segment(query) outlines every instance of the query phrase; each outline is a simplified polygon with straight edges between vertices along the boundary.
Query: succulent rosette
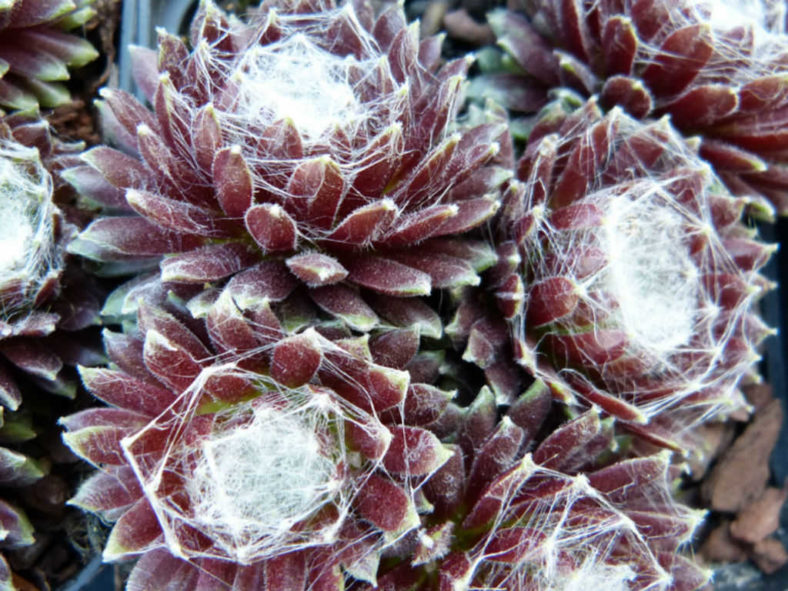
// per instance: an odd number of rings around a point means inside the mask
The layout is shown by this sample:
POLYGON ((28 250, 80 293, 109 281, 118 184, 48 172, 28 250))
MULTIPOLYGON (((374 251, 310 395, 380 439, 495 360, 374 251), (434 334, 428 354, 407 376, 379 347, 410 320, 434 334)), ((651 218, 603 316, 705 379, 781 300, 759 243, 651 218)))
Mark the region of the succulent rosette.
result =
MULTIPOLYGON (((61 142, 51 135, 48 124, 31 112, 6 115, 0 111, 0 208, 3 214, 0 224, 0 376, 0 458, 0 486, 4 488, 0 506, 0 548, 4 551, 17 549, 34 543, 34 526, 22 510, 27 500, 20 490, 33 485, 48 473, 48 457, 40 461, 28 455, 41 456, 27 442, 36 438, 39 426, 36 420, 47 415, 47 409, 31 409, 24 398, 38 388, 69 396, 74 396, 75 385, 63 376, 66 363, 96 362, 96 356, 83 344, 68 337, 64 331, 76 331, 94 322, 98 316, 98 298, 84 286, 72 286, 69 281, 78 271, 67 271, 65 246, 77 232, 54 202, 64 184, 56 179, 57 170, 73 164, 82 144, 61 142)), ((20 581, 0 554, 0 588, 13 588, 12 581, 20 581)))
POLYGON ((100 297, 77 268, 66 268, 66 245, 77 235, 76 227, 67 220, 55 201, 64 200, 70 188, 58 178, 58 170, 75 165, 83 144, 62 142, 53 136, 47 123, 32 113, 20 112, 0 119, 0 198, 4 214, 2 222, 2 258, 0 264, 0 400, 7 409, 16 410, 23 398, 14 376, 20 371, 43 388, 53 392, 73 396, 75 387, 60 373, 66 364, 96 362, 95 354, 68 335, 97 323, 100 297))
MULTIPOLYGON (((111 407, 86 410, 63 419, 66 443, 79 455, 101 469, 83 484, 72 503, 115 522, 104 552, 105 561, 141 557, 131 574, 127 589, 341 589, 345 578, 375 582, 381 554, 391 550, 404 535, 420 526, 419 512, 426 510, 420 491, 426 481, 451 455, 434 434, 409 420, 418 410, 401 413, 429 395, 447 404, 449 395, 426 383, 411 382, 409 372, 374 361, 397 358, 401 364, 419 359, 402 358, 401 341, 393 339, 346 336, 331 323, 312 322, 291 332, 278 325, 266 297, 231 317, 232 301, 249 302, 238 289, 255 269, 240 273, 209 303, 199 294, 206 320, 196 323, 188 311, 165 303, 165 291, 139 308, 139 334, 106 333, 106 349, 113 363, 112 369, 82 368, 84 386, 111 407)), ((255 289, 275 289, 271 283, 254 281, 255 289)))
POLYGON ((664 456, 627 460, 588 474, 571 475, 539 465, 529 453, 512 468, 497 478, 483 493, 461 525, 466 530, 487 530, 469 550, 449 554, 441 566, 441 582, 446 590, 463 586, 531 591, 550 589, 577 589, 603 585, 632 590, 694 590, 704 588, 711 574, 678 551, 688 543, 701 520, 700 514, 676 503, 672 498, 668 481, 669 461, 664 456))
POLYGON ((588 96, 598 94, 605 109, 619 105, 636 118, 670 115, 672 124, 688 136, 701 135, 701 155, 712 163, 731 191, 739 195, 761 194, 772 202, 781 216, 788 213, 785 118, 788 102, 786 88, 788 42, 785 3, 780 0, 744 0, 740 2, 671 0, 664 2, 628 0, 562 2, 557 0, 525 0, 522 4, 530 20, 517 13, 502 11, 490 15, 490 22, 515 68, 491 77, 501 96, 507 96, 513 105, 537 106, 546 89, 564 85, 588 96))
POLYGON ((381 589, 422 591, 487 588, 517 591, 572 590, 596 584, 618 589, 701 589, 709 579, 709 572, 693 562, 684 550, 704 515, 675 501, 671 492, 681 467, 671 465, 669 452, 644 458, 622 459, 612 418, 603 418, 596 407, 566 419, 566 407, 554 404, 549 388, 537 381, 511 404, 500 420, 494 394, 485 387, 447 433, 454 440, 452 456, 425 485, 424 493, 433 510, 423 516, 424 528, 406 538, 410 558, 390 562, 377 581, 381 589))
POLYGON ((88 21, 95 13, 91 6, 95 0, 4 0, 0 5, 0 106, 15 109, 29 109, 37 107, 54 107, 70 102, 70 93, 62 82, 70 79, 69 68, 81 67, 98 57, 98 53, 88 41, 68 32, 88 21))
POLYGON ((84 154, 84 165, 68 172, 69 181, 87 198, 122 213, 96 219, 71 247, 72 251, 105 263, 106 272, 129 272, 160 261, 160 279, 169 284, 196 285, 219 282, 263 260, 284 260, 288 273, 309 288, 311 297, 324 309, 346 316, 371 314, 363 293, 399 297, 427 295, 434 289, 480 283, 479 271, 495 261, 485 242, 454 238, 482 225, 500 208, 500 185, 511 176, 511 148, 504 118, 498 110, 474 111, 464 123, 457 122, 468 58, 440 65, 440 39, 419 40, 418 25, 407 26, 401 6, 392 7, 375 19, 370 6, 362 2, 338 7, 330 2, 265 4, 247 24, 229 19, 211 2, 203 2, 192 27, 192 53, 177 37, 161 34, 159 55, 139 48, 134 51, 137 80, 153 106, 152 112, 121 91, 104 90, 101 108, 106 132, 120 148, 98 147, 84 154))
POLYGON ((756 232, 740 222, 744 199, 733 197, 666 121, 640 123, 616 108, 604 116, 593 99, 573 112, 557 101, 544 110, 518 168, 523 185, 513 186, 507 202, 504 226, 513 242, 500 246, 501 261, 494 278, 501 311, 512 320, 516 359, 550 386, 557 397, 570 403, 583 398, 622 420, 629 427, 667 445, 695 421, 733 412, 745 404, 737 386, 743 377, 753 375, 757 344, 772 332, 761 322, 753 305, 770 284, 757 273, 775 249, 758 241, 756 232))

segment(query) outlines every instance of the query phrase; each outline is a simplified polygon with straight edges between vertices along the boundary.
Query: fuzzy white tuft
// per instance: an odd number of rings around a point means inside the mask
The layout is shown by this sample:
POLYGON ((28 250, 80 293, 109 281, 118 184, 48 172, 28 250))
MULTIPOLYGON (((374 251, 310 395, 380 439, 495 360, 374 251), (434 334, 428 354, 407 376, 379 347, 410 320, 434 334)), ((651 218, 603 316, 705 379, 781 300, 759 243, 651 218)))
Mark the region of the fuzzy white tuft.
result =
POLYGON ((588 561, 576 570, 569 573, 561 580, 555 581, 548 591, 585 591, 593 589, 603 589, 607 591, 629 591, 633 588, 631 584, 635 581, 637 574, 629 565, 624 564, 618 565, 602 564, 592 561, 588 561))
POLYGON ((608 205, 606 222, 602 232, 601 241, 610 261, 605 281, 618 302, 621 325, 642 348, 663 354, 671 352, 688 343, 693 334, 697 312, 699 292, 698 271, 690 255, 686 232, 686 219, 670 207, 670 197, 658 193, 631 200, 626 198, 612 199, 608 205))
POLYGON ((291 119, 304 138, 314 140, 336 126, 343 128, 365 117, 366 112, 356 96, 350 78, 350 69, 362 67, 353 56, 339 57, 317 46, 304 34, 296 34, 279 43, 262 46, 257 44, 244 53, 235 76, 239 87, 238 114, 261 125, 269 125, 278 120, 291 119))
POLYGON ((0 316, 6 320, 23 311, 31 304, 43 282, 52 273, 56 273, 62 265, 61 254, 56 248, 53 226, 56 209, 52 201, 53 186, 51 177, 40 161, 38 150, 10 141, 0 141, 0 254, 0 302, 3 308, 0 312, 0 316))
POLYGON ((712 0, 706 5, 709 12, 709 23, 715 30, 726 31, 745 26, 753 27, 756 36, 767 34, 776 26, 779 30, 773 32, 781 32, 784 27, 786 12, 785 2, 776 2, 772 0, 712 0))
POLYGON ((251 408, 252 417, 246 424, 229 428, 226 433, 218 433, 205 440, 201 445, 202 454, 186 487, 195 505, 195 522, 203 530, 208 529, 227 536, 241 546, 262 538, 283 536, 297 522, 307 517, 332 497, 336 488, 332 483, 336 470, 333 461, 323 453, 319 440, 310 425, 296 415, 284 413, 280 410, 263 405, 251 408))

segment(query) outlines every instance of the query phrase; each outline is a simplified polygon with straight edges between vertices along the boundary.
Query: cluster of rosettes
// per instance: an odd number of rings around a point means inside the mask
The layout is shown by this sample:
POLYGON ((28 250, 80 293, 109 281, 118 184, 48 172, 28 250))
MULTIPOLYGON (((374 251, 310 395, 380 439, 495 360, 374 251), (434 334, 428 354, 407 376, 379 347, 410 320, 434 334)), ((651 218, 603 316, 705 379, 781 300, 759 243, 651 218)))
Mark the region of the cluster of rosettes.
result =
POLYGON ((103 313, 124 331, 104 333, 109 368, 82 368, 84 387, 108 405, 63 418, 68 446, 101 470, 84 483, 72 503, 115 522, 103 555, 109 561, 137 558, 127 589, 337 591, 346 587, 420 591, 484 588, 567 591, 603 582, 616 590, 698 590, 710 575, 680 554, 701 518, 672 499, 672 486, 681 469, 667 454, 637 457, 646 445, 625 446, 630 432, 649 442, 680 450, 692 425, 741 402, 735 389, 756 358, 753 347, 769 332, 750 311, 765 283, 757 273, 771 253, 739 221, 748 200, 734 197, 666 121, 640 122, 615 109, 603 116, 593 99, 580 108, 554 102, 535 121, 524 156, 516 167, 505 113, 493 104, 461 112, 469 58, 442 63, 439 38, 422 38, 397 5, 377 14, 368 2, 267 1, 245 21, 229 17, 208 0, 201 2, 191 30, 191 49, 176 36, 161 32, 158 52, 133 48, 135 78, 151 109, 119 90, 104 90, 98 105, 110 146, 95 147, 63 175, 100 214, 68 247, 107 275, 134 276, 108 298, 103 313), (504 315, 491 312, 491 293, 504 315))
POLYGON ((489 17, 500 44, 517 65, 519 73, 496 74, 492 80, 513 105, 528 109, 543 100, 545 89, 563 86, 590 96, 597 93, 603 107, 620 106, 636 118, 670 115, 673 125, 687 136, 701 135, 701 155, 711 162, 731 191, 738 195, 759 194, 771 200, 780 215, 788 214, 788 197, 785 170, 786 136, 784 122, 788 99, 786 83, 788 42, 785 3, 780 0, 744 0, 740 2, 672 0, 661 2, 638 0, 616 0, 565 2, 557 0, 524 0, 523 7, 530 20, 518 13, 501 11, 489 17))
POLYGON ((578 397, 627 422, 628 427, 663 445, 677 447, 683 431, 696 422, 746 406, 737 385, 759 359, 755 349, 770 332, 752 308, 770 284, 757 273, 775 249, 757 241, 755 232, 740 223, 745 200, 733 196, 665 120, 640 123, 616 108, 604 116, 593 99, 571 113, 559 101, 545 109, 533 130, 530 143, 518 166, 522 183, 510 191, 503 222, 513 243, 501 245, 497 295, 501 311, 514 321, 515 358, 551 386, 557 397, 571 403, 578 397))
POLYGON ((91 6, 95 0, 4 0, 0 5, 0 107, 16 109, 30 109, 38 106, 55 107, 69 102, 70 94, 63 82, 70 79, 69 67, 75 68, 83 66, 98 57, 98 53, 88 41, 68 32, 86 23, 96 13, 91 6))

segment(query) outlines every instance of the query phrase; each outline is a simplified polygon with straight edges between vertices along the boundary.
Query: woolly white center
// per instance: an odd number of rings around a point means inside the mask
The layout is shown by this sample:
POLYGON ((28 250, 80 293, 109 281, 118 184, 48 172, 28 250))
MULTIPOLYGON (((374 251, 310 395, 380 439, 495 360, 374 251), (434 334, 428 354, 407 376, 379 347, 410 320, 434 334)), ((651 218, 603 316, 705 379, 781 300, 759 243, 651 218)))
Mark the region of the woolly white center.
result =
POLYGON ((290 118, 303 136, 315 139, 336 125, 343 127, 362 117, 364 111, 355 94, 349 77, 351 68, 359 64, 353 56, 341 57, 332 54, 317 46, 304 35, 296 34, 279 43, 263 46, 257 45, 247 50, 238 68, 241 108, 246 111, 245 115, 264 124, 269 124, 281 119, 290 118))
POLYGON ((202 445, 203 458, 196 468, 189 486, 192 499, 196 501, 196 518, 214 530, 236 538, 240 542, 251 542, 264 536, 276 535, 288 530, 296 522, 309 516, 329 498, 335 465, 321 453, 319 440, 311 429, 296 417, 268 407, 259 407, 254 410, 254 417, 247 425, 230 429, 226 434, 206 440, 202 445))
POLYGON ((774 34, 782 34, 785 30, 786 6, 784 2, 776 2, 772 0, 710 0, 707 5, 709 12, 709 23, 715 31, 729 31, 741 27, 751 27, 755 35, 756 43, 760 44, 772 38, 774 34))
POLYGON ((11 272, 24 268, 30 263, 30 258, 35 256, 39 246, 34 238, 37 231, 38 210, 45 207, 50 191, 49 176, 37 162, 38 158, 35 149, 30 153, 20 146, 20 155, 25 159, 17 159, 13 153, 5 157, 0 150, 0 273, 11 272))
POLYGON ((590 589, 603 589, 607 591, 629 591, 631 587, 630 583, 635 580, 637 574, 627 565, 612 565, 602 562, 588 561, 588 563, 573 571, 567 576, 549 587, 549 591, 586 591, 590 589))
POLYGON ((621 323, 639 345, 656 352, 667 353, 688 342, 693 334, 698 304, 698 271, 691 257, 687 243, 686 226, 680 213, 647 196, 633 201, 621 196, 610 201, 602 237, 610 262, 607 278, 608 287, 615 296, 620 306, 621 323))
POLYGON ((763 23, 765 18, 765 12, 762 0, 718 0, 710 4, 711 14, 710 22, 713 27, 717 28, 730 29, 741 26, 748 23, 763 23))

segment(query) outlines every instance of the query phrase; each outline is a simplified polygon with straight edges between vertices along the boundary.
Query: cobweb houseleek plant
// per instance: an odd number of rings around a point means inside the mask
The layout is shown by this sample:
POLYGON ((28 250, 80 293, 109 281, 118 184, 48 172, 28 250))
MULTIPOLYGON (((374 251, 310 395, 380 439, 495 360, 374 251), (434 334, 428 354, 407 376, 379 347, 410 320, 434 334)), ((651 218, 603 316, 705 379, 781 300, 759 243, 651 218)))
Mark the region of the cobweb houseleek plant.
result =
POLYGON ((128 590, 317 590, 371 589, 456 591, 477 588, 576 590, 583 583, 639 590, 701 589, 710 576, 683 553, 702 516, 672 497, 683 464, 655 445, 683 451, 693 425, 741 407, 738 382, 751 371, 758 342, 769 333, 752 310, 766 283, 757 273, 771 253, 739 219, 751 200, 732 196, 693 147, 663 119, 639 121, 615 107, 604 115, 594 98, 583 105, 551 104, 536 120, 523 158, 516 165, 505 112, 492 103, 463 110, 468 58, 442 62, 440 38, 419 38, 418 24, 407 25, 401 5, 375 10, 368 2, 265 1, 246 21, 226 14, 209 1, 201 2, 187 42, 162 31, 158 51, 133 47, 134 75, 148 105, 110 88, 97 103, 108 144, 91 149, 63 175, 98 214, 68 249, 90 260, 98 273, 131 278, 106 300, 105 317, 119 325, 104 333, 109 367, 80 369, 86 390, 109 405, 64 417, 66 444, 97 468, 71 502, 114 523, 103 556, 108 561, 138 559, 127 582, 128 590))
POLYGON ((375 364, 367 338, 325 338, 320 323, 292 334, 275 334, 269 325, 255 322, 253 312, 246 320, 247 336, 258 344, 242 354, 226 350, 222 339, 228 329, 208 325, 209 342, 204 342, 165 307, 141 307, 138 334, 107 333, 107 348, 117 369, 82 369, 85 387, 112 407, 90 409, 64 418, 66 444, 101 470, 83 484, 72 503, 116 522, 103 553, 106 561, 141 557, 131 574, 128 589, 341 589, 344 576, 375 582, 380 557, 420 524, 419 513, 426 509, 418 491, 451 454, 432 433, 391 411, 431 385, 411 384, 409 372, 375 364))
MULTIPOLYGON (((4 445, 0 449, 0 509, 2 525, 0 547, 4 551, 21 549, 37 541, 36 525, 24 514, 29 494, 24 490, 48 474, 50 459, 34 451, 35 443, 28 445, 47 425, 52 428, 57 417, 48 407, 34 408, 29 397, 38 402, 37 389, 73 397, 77 385, 68 377, 67 364, 98 363, 97 355, 68 334, 94 324, 98 317, 98 296, 91 292, 90 282, 74 286, 80 270, 68 268, 67 244, 77 232, 56 203, 68 190, 57 176, 58 170, 73 165, 83 145, 63 142, 51 134, 49 126, 34 112, 23 112, 7 115, 0 111, 0 241, 0 439, 4 445)), ((29 584, 12 571, 4 556, 0 556, 0 588, 10 589, 29 584)))
POLYGON ((493 107, 463 122, 457 120, 469 58, 440 65, 440 39, 419 40, 418 25, 407 25, 400 7, 391 8, 376 18, 368 5, 321 3, 265 5, 246 23, 229 18, 210 2, 204 2, 192 28, 191 51, 175 36, 161 34, 159 54, 135 48, 135 73, 154 110, 119 91, 105 90, 100 105, 106 130, 117 148, 101 146, 85 153, 83 165, 66 174, 85 197, 108 209, 81 234, 70 250, 104 263, 116 272, 161 262, 157 277, 164 282, 194 286, 221 281, 266 259, 283 261, 283 280, 299 279, 317 305, 362 331, 372 328, 374 298, 424 296, 436 289, 480 283, 479 271, 492 263, 492 253, 485 243, 456 239, 488 221, 500 207, 500 185, 511 176, 512 155, 504 115, 493 107))
POLYGON ((775 248, 758 241, 756 232, 740 220, 747 200, 732 196, 709 167, 665 120, 639 122, 616 108, 604 115, 593 98, 575 109, 571 100, 552 103, 541 112, 518 168, 519 181, 507 198, 503 229, 513 243, 497 280, 497 297, 504 315, 512 319, 516 359, 551 386, 557 397, 571 403, 581 398, 628 423, 628 428, 662 445, 677 448, 691 425, 747 406, 738 388, 742 379, 756 377, 757 345, 773 331, 764 325, 754 304, 771 285, 759 272, 775 248))
MULTIPOLYGON (((672 124, 687 137, 700 136, 700 155, 711 163, 717 174, 734 194, 742 196, 758 195, 771 201, 780 216, 788 213, 786 186, 786 87, 788 42, 785 3, 780 0, 744 0, 738 3, 719 0, 653 2, 649 0, 616 0, 565 2, 557 0, 522 0, 518 12, 496 11, 488 19, 497 34, 499 44, 513 61, 514 69, 492 75, 490 82, 514 105, 529 108, 543 100, 545 90, 562 86, 589 96, 598 93, 601 106, 608 109, 618 105, 636 118, 670 116, 672 124)), ((770 210, 755 206, 749 210, 761 217, 770 217, 770 210)))

